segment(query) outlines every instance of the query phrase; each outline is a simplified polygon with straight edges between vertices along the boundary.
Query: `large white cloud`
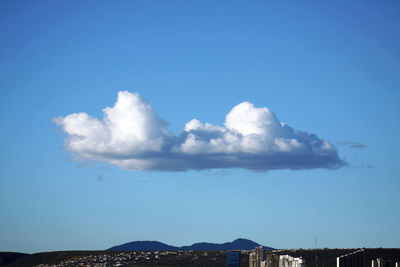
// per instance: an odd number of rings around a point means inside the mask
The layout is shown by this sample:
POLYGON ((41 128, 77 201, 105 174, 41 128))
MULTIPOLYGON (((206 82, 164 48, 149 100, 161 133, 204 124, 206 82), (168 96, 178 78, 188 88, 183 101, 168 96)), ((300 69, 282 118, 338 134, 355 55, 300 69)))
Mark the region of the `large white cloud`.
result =
POLYGON ((143 99, 139 94, 124 91, 118 93, 118 99, 114 106, 103 109, 104 118, 100 120, 92 117, 85 113, 76 113, 63 117, 59 117, 54 120, 64 131, 67 135, 64 144, 65 149, 81 159, 105 161, 125 169, 181 171, 192 169, 229 168, 242 168, 260 171, 279 169, 336 168, 341 166, 345 163, 339 158, 336 150, 328 141, 319 139, 316 135, 298 131, 280 122, 273 112, 266 108, 259 108, 248 102, 241 103, 234 107, 226 116, 225 125, 221 126, 201 122, 195 119, 188 122, 178 137, 167 129, 168 124, 158 116, 147 100, 143 99))

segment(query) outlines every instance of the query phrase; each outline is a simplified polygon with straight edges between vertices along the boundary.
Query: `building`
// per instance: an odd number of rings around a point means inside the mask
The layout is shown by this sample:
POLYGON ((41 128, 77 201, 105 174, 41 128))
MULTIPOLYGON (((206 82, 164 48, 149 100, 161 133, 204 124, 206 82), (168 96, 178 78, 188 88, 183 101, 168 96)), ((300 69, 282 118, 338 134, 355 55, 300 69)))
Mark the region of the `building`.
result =
POLYGON ((229 251, 227 252, 226 253, 226 267, 239 267, 240 265, 240 252, 236 251, 229 251))
POLYGON ((294 257, 287 255, 279 255, 279 267, 306 267, 306 263, 305 260, 300 257, 294 257))
POLYGON ((252 251, 249 255, 249 267, 261 267, 264 259, 263 254, 263 248, 264 247, 260 246, 258 247, 257 247, 253 250, 252 251))
POLYGON ((265 267, 279 267, 279 255, 270 253, 267 253, 265 263, 265 267))
POLYGON ((252 251, 249 255, 249 267, 257 267, 257 259, 255 251, 252 251))
POLYGON ((399 262, 392 261, 390 260, 386 260, 379 258, 375 259, 377 260, 372 260, 371 267, 400 267, 400 266, 399 262))
POLYGON ((337 257, 337 267, 363 267, 364 251, 364 249, 361 249, 348 254, 347 254, 337 257))

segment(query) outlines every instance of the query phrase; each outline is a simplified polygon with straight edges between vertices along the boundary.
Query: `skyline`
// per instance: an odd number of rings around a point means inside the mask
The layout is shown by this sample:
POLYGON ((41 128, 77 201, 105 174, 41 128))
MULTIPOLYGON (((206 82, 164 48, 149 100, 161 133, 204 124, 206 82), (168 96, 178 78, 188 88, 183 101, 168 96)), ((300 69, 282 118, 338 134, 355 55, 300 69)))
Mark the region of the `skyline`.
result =
MULTIPOLYGON (((51 1, 1 1, 0 6, 0 90, 1 156, 0 180, 0 251, 38 252, 42 251, 106 249, 115 245, 138 240, 155 240, 176 246, 201 242, 224 243, 241 237, 268 246, 279 248, 313 248, 318 237, 318 247, 400 247, 400 199, 399 119, 400 109, 400 34, 400 5, 397 1, 352 3, 342 1, 323 3, 317 1, 281 3, 266 2, 212 1, 191 2, 183 1, 84 1, 57 2, 51 1), (243 115, 245 107, 265 122, 277 121, 277 130, 283 121, 289 128, 312 134, 315 142, 328 141, 333 157, 323 165, 311 161, 295 169, 292 158, 285 158, 288 167, 275 169, 273 163, 253 165, 243 162, 240 153, 252 152, 255 160, 264 160, 263 155, 271 143, 260 137, 270 130, 229 122, 228 115, 243 115), (149 135, 164 141, 171 137, 171 147, 182 147, 185 131, 210 142, 214 134, 224 139, 226 132, 237 136, 240 145, 228 152, 229 143, 212 147, 200 146, 198 152, 211 154, 218 150, 224 155, 216 165, 206 157, 187 161, 187 150, 179 154, 185 160, 183 166, 174 162, 163 165, 149 159, 145 165, 122 166, 118 156, 141 157, 154 148, 166 160, 173 155, 162 146, 148 145, 149 135), (115 143, 108 143, 105 132, 120 133, 106 123, 107 114, 115 114, 120 95, 148 106, 154 113, 143 113, 153 127, 143 129, 145 142, 137 142, 129 137, 136 132, 129 131, 115 143), (68 136, 66 118, 74 114, 85 114, 103 128, 81 146, 68 136), (253 132, 257 146, 245 147, 244 136, 253 132), (103 141, 107 150, 95 151, 103 141), (79 145, 70 150, 65 144, 79 145), (130 148, 121 154, 120 147, 130 148)), ((128 115, 137 106, 133 105, 121 117, 136 121, 128 115)), ((280 131, 272 137, 278 141, 283 135, 280 131)), ((295 133, 289 139, 300 140, 295 133)), ((84 125, 73 131, 88 128, 84 125)))

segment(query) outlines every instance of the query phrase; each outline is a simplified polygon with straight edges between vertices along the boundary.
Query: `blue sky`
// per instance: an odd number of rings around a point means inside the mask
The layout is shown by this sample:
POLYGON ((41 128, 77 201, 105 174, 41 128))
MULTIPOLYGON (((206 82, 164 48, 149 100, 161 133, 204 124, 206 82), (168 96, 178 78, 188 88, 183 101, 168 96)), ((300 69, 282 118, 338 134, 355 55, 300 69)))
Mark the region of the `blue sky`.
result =
POLYGON ((271 247, 314 248, 316 236, 320 247, 400 247, 399 159, 400 67, 399 3, 395 1, 334 2, 294 1, 283 4, 265 1, 122 1, 1 1, 0 6, 0 124, 1 159, 0 178, 0 251, 30 252, 79 249, 103 249, 132 240, 157 240, 173 245, 183 245, 201 241, 223 243, 242 236, 271 247), (257 172, 241 168, 176 171, 125 170, 106 162, 91 161, 77 162, 63 146, 67 134, 54 123, 54 118, 81 112, 102 120, 104 107, 114 107, 119 91, 136 92, 149 102, 159 117, 169 123, 168 129, 177 137, 192 118, 223 127, 226 115, 238 104, 247 101, 258 107, 267 107, 292 128, 314 134, 335 146, 338 155, 348 165, 335 169, 276 170, 257 172), (365 148, 353 148, 344 142, 364 144, 365 148))

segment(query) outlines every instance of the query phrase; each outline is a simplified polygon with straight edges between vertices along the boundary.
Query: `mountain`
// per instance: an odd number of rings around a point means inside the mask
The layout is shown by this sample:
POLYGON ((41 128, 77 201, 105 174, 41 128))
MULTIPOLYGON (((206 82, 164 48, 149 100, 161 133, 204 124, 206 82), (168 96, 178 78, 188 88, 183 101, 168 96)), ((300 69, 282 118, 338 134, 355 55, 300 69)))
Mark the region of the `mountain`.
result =
POLYGON ((153 251, 168 250, 172 251, 173 250, 178 250, 179 248, 165 244, 161 242, 155 241, 134 241, 132 242, 126 243, 121 245, 115 246, 108 249, 106 250, 110 250, 133 251, 153 251))
MULTIPOLYGON (((203 242, 204 243, 196 243, 190 246, 186 246, 180 248, 183 250, 249 250, 253 249, 258 246, 260 246, 261 245, 253 241, 246 239, 240 238, 231 242, 227 242, 222 244, 207 243, 203 242)), ((264 249, 272 249, 274 248, 263 246, 264 249)))
MULTIPOLYGON (((143 251, 174 250, 250 250, 261 245, 253 241, 246 239, 239 238, 231 242, 227 242, 222 244, 208 243, 204 242, 192 244, 191 246, 186 246, 178 247, 172 246, 156 241, 136 241, 112 247, 107 250, 136 251, 143 251)), ((272 249, 274 248, 263 246, 264 249, 272 249)))

